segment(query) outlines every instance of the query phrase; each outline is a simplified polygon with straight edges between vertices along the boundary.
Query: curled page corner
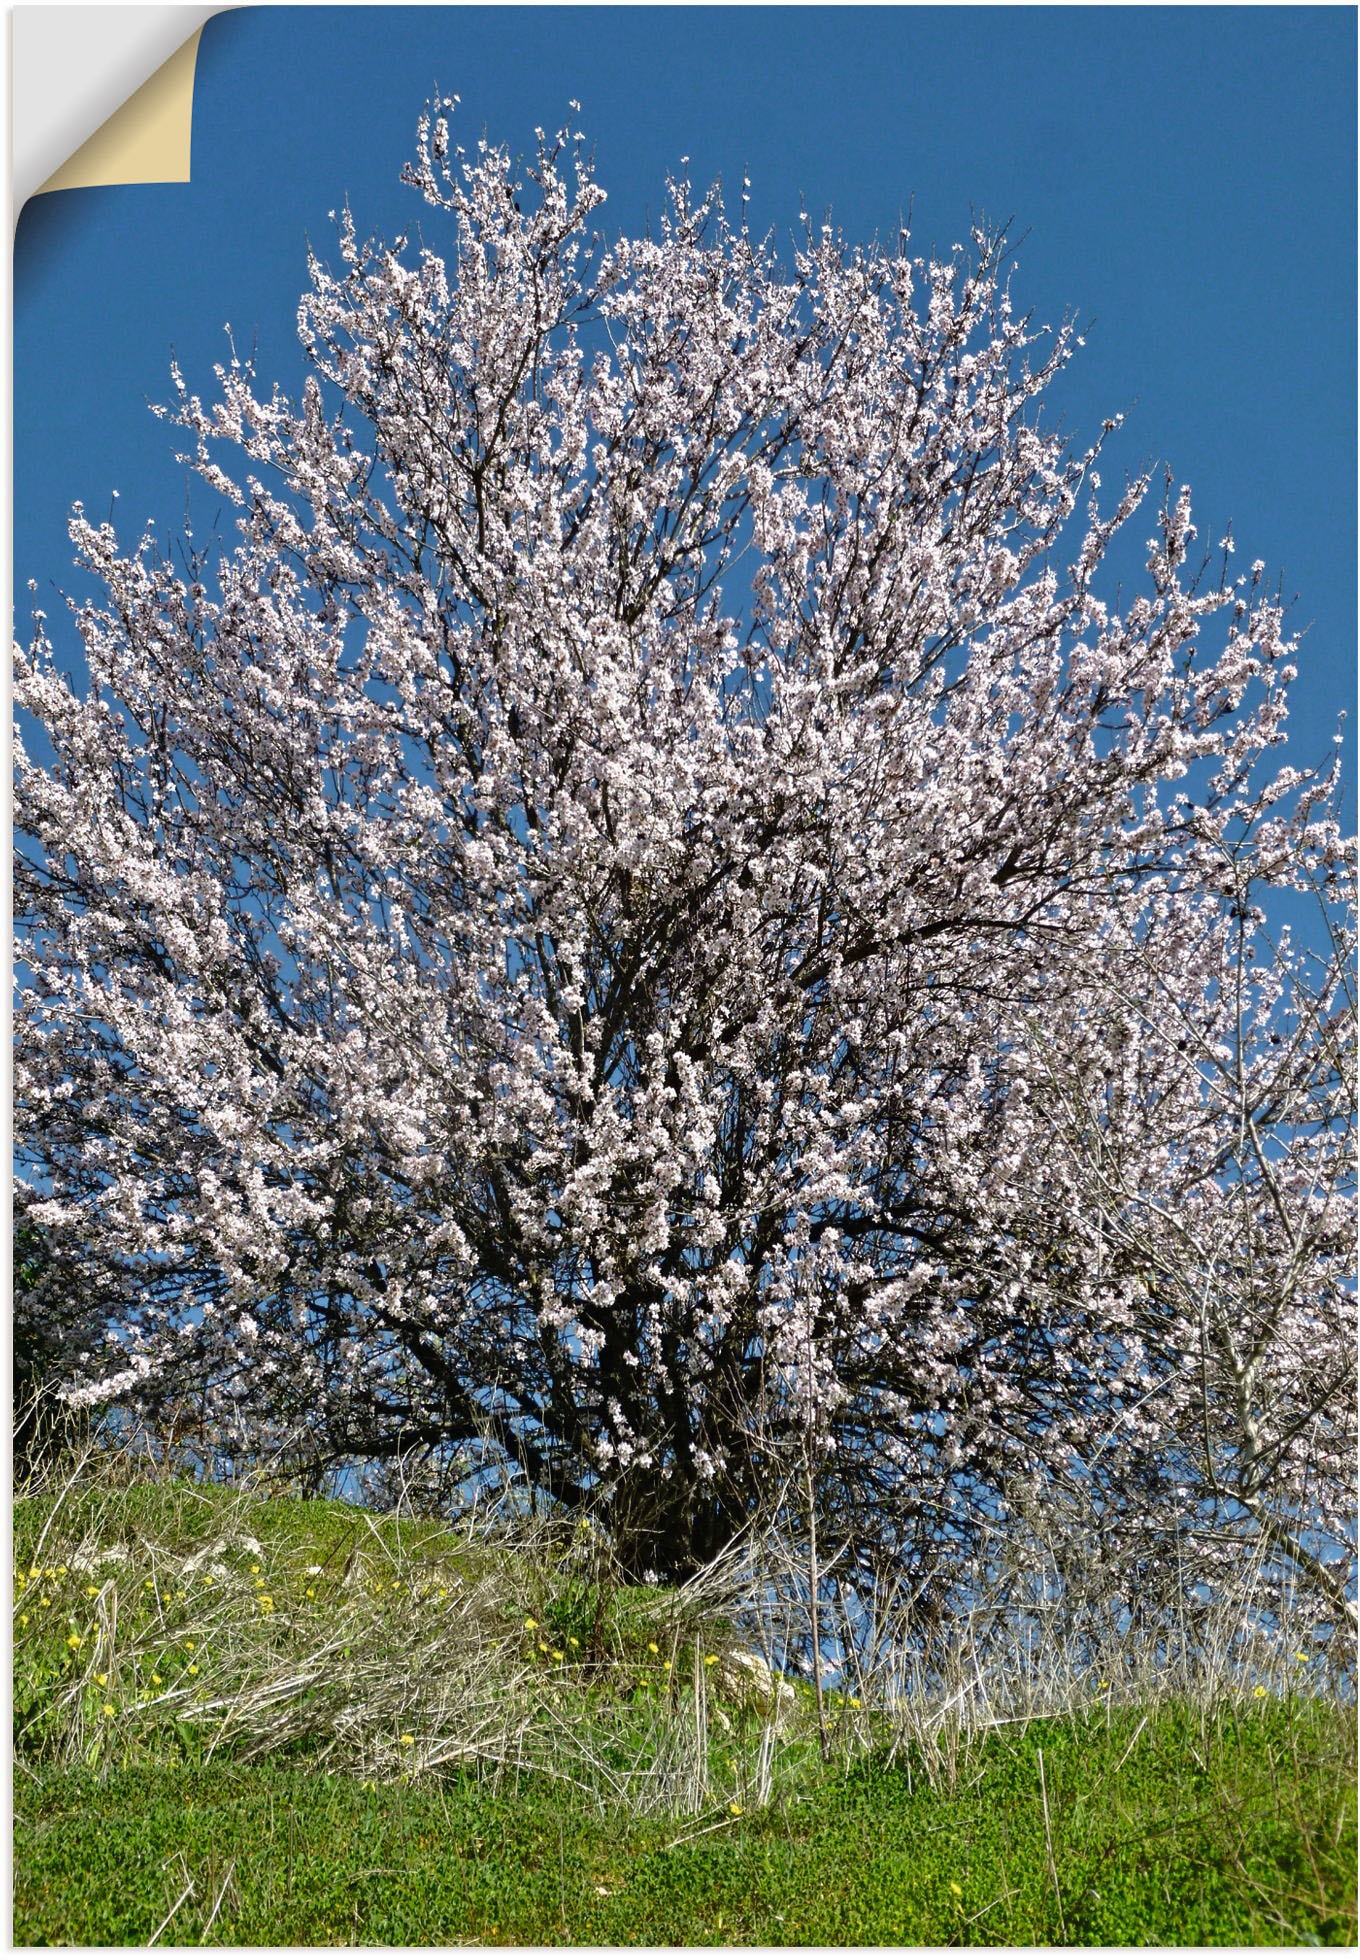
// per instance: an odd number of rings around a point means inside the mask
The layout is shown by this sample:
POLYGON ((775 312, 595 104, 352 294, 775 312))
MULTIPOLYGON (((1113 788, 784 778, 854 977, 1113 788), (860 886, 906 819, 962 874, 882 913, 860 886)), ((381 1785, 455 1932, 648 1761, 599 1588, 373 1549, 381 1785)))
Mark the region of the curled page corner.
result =
POLYGON ((24 6, 12 9, 13 205, 16 216, 29 196, 42 192, 121 183, 186 182, 190 175, 193 86, 201 27, 218 9, 201 6, 24 6))
POLYGON ((188 182, 190 178, 193 83, 200 29, 167 61, 38 189, 42 192, 123 183, 188 182))

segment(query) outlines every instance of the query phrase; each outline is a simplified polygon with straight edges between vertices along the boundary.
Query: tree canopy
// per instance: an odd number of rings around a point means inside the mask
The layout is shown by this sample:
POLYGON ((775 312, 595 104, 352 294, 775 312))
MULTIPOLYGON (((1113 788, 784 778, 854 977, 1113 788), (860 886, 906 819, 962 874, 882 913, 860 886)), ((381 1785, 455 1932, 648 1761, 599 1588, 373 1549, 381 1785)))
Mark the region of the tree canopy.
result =
POLYGON ((409 180, 428 204, 434 243, 364 243, 345 214, 336 271, 314 258, 299 317, 310 377, 292 400, 233 357, 208 404, 181 382, 169 411, 203 477, 239 514, 235 546, 177 564, 149 534, 131 547, 76 508, 71 538, 106 596, 74 608, 86 672, 65 677, 43 616, 18 661, 17 701, 46 739, 18 768, 20 1216, 59 1270, 70 1393, 153 1404, 193 1384, 232 1433, 303 1432, 326 1463, 433 1451, 457 1479, 496 1476, 606 1523, 627 1566, 681 1575, 724 1546, 794 1470, 859 1556, 936 1564, 991 1520, 1059 1485, 1083 1493, 1108 1531, 1179 1533, 1208 1562, 1245 1533, 1340 1598, 1352 1444, 1346 851, 1322 780, 1277 764, 1296 649, 1263 568, 1197 552, 1188 493, 1168 480, 1135 592, 1110 574, 1149 481, 1102 499, 1099 441, 1074 451, 1048 421, 1045 398, 1079 343, 1013 307, 1005 241, 980 234, 945 263, 809 228, 787 256, 679 179, 654 235, 610 241, 591 230, 604 196, 570 130, 518 166, 503 149, 453 145, 447 102, 425 115, 409 180), (1321 957, 1271 927, 1270 888, 1313 892, 1327 928, 1321 957))

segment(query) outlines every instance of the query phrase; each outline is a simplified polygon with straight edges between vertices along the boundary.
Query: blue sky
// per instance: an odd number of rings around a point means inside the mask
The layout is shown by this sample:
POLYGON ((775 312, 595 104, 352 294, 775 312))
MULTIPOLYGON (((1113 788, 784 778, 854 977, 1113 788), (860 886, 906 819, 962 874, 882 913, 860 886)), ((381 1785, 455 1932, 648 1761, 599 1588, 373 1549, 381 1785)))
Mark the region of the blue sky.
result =
POLYGON ((966 238, 972 219, 1009 223, 1019 242, 1015 294, 1044 321, 1078 313, 1089 342, 1062 385, 1061 408, 1075 437, 1091 437, 1107 413, 1128 415, 1103 470, 1107 486, 1152 463, 1193 484, 1202 539, 1217 540, 1231 522, 1242 567, 1261 556, 1309 628, 1301 657, 1293 760, 1321 759, 1354 692, 1356 632, 1355 13, 1348 7, 248 8, 215 17, 203 32, 195 96, 192 183, 57 192, 30 200, 20 219, 15 274, 15 586, 71 589, 65 515, 75 497, 103 517, 118 490, 117 522, 130 541, 149 517, 172 536, 185 508, 174 434, 147 412, 147 400, 166 400, 172 348, 194 390, 210 395, 228 321, 242 351, 257 343, 262 377, 294 386, 302 374, 294 323, 308 235, 325 257, 333 234, 326 214, 348 197, 362 232, 391 232, 421 221, 424 206, 397 182, 422 104, 436 87, 462 96, 461 134, 527 148, 535 124, 558 127, 575 97, 608 197, 605 228, 640 229, 662 204, 665 175, 687 154, 695 181, 752 179, 752 224, 788 237, 802 203, 855 238, 893 234, 909 209, 920 250, 966 238))

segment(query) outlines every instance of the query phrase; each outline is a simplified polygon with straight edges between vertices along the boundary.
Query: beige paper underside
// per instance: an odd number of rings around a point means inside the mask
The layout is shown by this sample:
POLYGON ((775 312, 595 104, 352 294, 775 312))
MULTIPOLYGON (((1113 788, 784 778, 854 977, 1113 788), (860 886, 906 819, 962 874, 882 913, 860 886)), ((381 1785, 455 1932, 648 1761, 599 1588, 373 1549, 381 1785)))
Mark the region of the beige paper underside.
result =
POLYGON ((189 182, 190 176, 193 87, 200 28, 39 188, 44 192, 121 183, 189 182))

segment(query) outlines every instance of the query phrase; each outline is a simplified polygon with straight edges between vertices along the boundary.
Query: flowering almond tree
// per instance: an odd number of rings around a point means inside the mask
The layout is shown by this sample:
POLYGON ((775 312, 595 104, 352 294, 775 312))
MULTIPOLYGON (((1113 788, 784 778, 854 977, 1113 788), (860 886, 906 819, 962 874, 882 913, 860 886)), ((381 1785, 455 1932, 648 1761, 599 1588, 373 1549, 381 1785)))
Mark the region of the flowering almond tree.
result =
POLYGON ((1076 344, 1012 311, 1000 241, 940 264, 810 231, 789 264, 678 181, 656 236, 603 242, 590 229, 603 198, 570 132, 544 140, 521 177, 504 151, 451 149, 447 102, 424 117, 411 181, 438 215, 444 248, 366 245, 343 219, 338 273, 313 260, 299 321, 311 375, 294 402, 232 360, 210 405, 179 386, 174 411, 205 480, 240 512, 235 549, 181 574, 148 537, 131 549, 75 511, 73 544, 108 596, 76 610, 87 678, 64 679, 41 616, 17 688, 53 759, 18 762, 23 976, 17 1063, 22 1216, 85 1304, 69 1362, 74 1395, 154 1402, 193 1382, 226 1423, 304 1426, 327 1461, 442 1449, 606 1521, 626 1564, 680 1574, 722 1547, 798 1463, 860 1545, 921 1553, 965 1539, 969 1514, 1039 1476, 1163 1477, 1173 1457, 1296 1535, 1309 1503, 1331 1506, 1343 1419, 1342 1308, 1335 1271, 1340 1199, 1330 1007, 1284 1038, 1298 1078, 1260 1066, 1293 983, 1288 959, 1253 970, 1232 1021, 1223 973, 1243 874, 1317 887, 1334 912, 1340 845, 1317 786, 1260 767, 1283 734, 1292 645, 1262 580, 1192 567, 1188 494, 1166 496, 1137 596, 1101 596, 1103 560, 1148 484, 1100 509, 1096 448, 1074 456, 1042 420, 1044 396, 1076 344), (1236 1300, 1284 1262, 1290 1283, 1245 1349, 1236 1300), (1244 1367, 1271 1411, 1252 1443, 1244 1367))
MULTIPOLYGON (((1289 833, 1261 830, 1249 850, 1221 845, 1219 886, 1169 904, 1161 893, 1107 932, 1100 977, 1073 976, 1076 1011, 1067 1043, 1040 1061, 1051 1148, 1080 1204, 1091 1270, 1119 1273, 1138 1305, 1130 1321, 1145 1344, 1147 1421, 1113 1417, 1106 1440, 1080 1454, 1078 1475, 1095 1489, 1110 1562, 1131 1542, 1175 1539, 1196 1580, 1242 1569, 1244 1548, 1254 1541, 1268 1575, 1293 1578, 1353 1624, 1355 1408, 1353 1126, 1355 1095, 1354 934, 1338 929, 1325 954, 1296 951, 1287 932, 1272 942, 1256 882, 1286 869, 1275 855, 1289 833)), ((1339 866, 1321 893, 1325 917, 1336 909, 1339 866)))

